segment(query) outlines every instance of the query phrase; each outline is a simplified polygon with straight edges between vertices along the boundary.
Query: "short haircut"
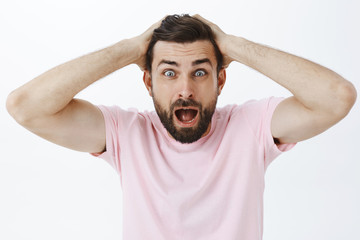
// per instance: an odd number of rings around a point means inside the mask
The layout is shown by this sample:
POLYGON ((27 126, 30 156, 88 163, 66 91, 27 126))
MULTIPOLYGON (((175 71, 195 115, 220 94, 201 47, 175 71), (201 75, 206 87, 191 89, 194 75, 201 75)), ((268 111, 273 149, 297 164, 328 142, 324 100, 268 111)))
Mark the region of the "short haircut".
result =
POLYGON ((214 48, 215 55, 217 60, 217 73, 218 75, 223 63, 223 56, 220 51, 215 41, 214 35, 209 25, 206 24, 200 20, 187 14, 178 15, 176 14, 167 16, 162 22, 160 26, 154 30, 153 34, 146 53, 146 67, 151 73, 151 66, 153 59, 153 48, 157 41, 163 41, 181 43, 191 43, 198 40, 207 40, 211 42, 214 48))

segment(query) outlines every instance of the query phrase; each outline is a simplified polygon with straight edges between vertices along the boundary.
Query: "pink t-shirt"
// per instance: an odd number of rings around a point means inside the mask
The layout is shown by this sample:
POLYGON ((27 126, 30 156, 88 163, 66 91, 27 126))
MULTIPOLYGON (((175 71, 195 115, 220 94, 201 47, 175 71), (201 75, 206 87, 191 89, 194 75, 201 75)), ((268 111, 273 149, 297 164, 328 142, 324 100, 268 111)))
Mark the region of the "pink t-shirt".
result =
POLYGON ((123 240, 261 240, 263 229, 263 208, 264 176, 267 166, 283 151, 290 149, 294 144, 275 145, 271 134, 270 123, 274 109, 282 99, 274 97, 257 101, 250 101, 242 105, 230 105, 217 109, 213 115, 210 133, 192 144, 181 144, 170 137, 155 112, 139 112, 135 110, 125 111, 116 106, 109 107, 99 106, 104 115, 106 127, 106 151, 99 156, 113 166, 120 176, 123 195, 123 240))

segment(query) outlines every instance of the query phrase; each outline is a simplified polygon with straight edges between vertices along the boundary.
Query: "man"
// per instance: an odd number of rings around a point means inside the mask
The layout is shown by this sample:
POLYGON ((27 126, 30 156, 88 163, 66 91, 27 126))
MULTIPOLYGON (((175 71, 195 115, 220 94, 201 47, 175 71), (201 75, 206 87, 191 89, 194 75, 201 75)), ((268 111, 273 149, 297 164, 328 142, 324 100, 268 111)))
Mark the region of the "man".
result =
POLYGON ((121 41, 110 47, 74 60, 54 68, 9 94, 7 105, 8 111, 23 126, 40 136, 57 144, 80 151, 88 152, 105 159, 118 171, 122 183, 124 210, 124 239, 205 239, 209 240, 232 239, 253 240, 262 238, 264 175, 267 167, 276 156, 292 147, 295 143, 312 137, 324 131, 345 117, 355 102, 356 92, 351 83, 332 71, 309 61, 238 37, 226 34, 216 25, 199 16, 172 15, 155 24, 140 36, 121 41), (150 95, 153 99, 156 112, 125 111, 118 107, 95 106, 88 102, 73 98, 77 93, 99 79, 132 63, 138 64, 144 72, 143 80, 150 95), (226 80, 225 69, 234 60, 255 69, 289 90, 294 95, 286 99, 272 97, 258 101, 250 101, 242 105, 231 105, 221 108, 216 108, 217 97, 221 92, 226 80))

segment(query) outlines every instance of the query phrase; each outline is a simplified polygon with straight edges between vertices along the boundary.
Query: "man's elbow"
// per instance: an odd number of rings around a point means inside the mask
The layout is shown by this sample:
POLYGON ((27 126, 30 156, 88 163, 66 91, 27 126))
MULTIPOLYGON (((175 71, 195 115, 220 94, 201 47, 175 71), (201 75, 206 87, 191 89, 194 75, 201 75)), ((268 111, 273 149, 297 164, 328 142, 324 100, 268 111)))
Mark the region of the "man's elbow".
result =
POLYGON ((336 102, 337 102, 336 106, 333 106, 333 110, 336 115, 341 119, 345 117, 349 112, 355 103, 357 96, 357 92, 354 86, 351 82, 345 80, 345 81, 341 83, 337 86, 336 93, 336 102))
POLYGON ((8 95, 6 102, 6 108, 8 112, 19 124, 23 125, 27 125, 31 118, 28 112, 24 106, 24 102, 26 102, 25 96, 22 94, 17 90, 15 90, 8 95))

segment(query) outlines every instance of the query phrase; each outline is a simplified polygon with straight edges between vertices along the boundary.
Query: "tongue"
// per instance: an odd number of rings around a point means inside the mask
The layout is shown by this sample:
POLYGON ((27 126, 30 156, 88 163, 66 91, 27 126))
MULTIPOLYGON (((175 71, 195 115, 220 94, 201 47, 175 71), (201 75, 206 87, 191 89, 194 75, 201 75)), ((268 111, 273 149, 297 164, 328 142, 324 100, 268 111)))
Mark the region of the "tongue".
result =
POLYGON ((194 119, 196 115, 197 111, 196 110, 188 109, 181 109, 177 111, 179 112, 178 116, 179 120, 181 120, 183 122, 188 122, 194 119))

